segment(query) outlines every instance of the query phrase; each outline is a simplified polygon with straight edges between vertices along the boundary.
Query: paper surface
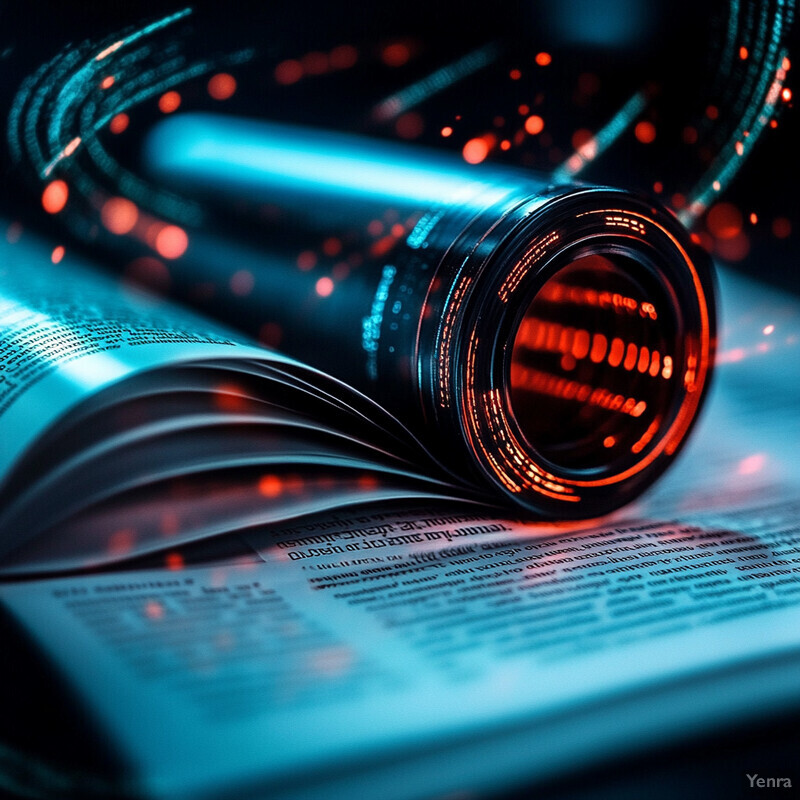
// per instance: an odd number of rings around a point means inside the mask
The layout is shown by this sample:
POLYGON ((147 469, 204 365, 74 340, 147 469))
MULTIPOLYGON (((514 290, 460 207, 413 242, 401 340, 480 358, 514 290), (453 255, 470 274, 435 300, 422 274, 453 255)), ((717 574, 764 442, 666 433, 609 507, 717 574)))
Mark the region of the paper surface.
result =
POLYGON ((2 285, 0 292, 0 421, 4 430, 0 442, 0 480, 23 450, 65 411, 104 386, 143 370, 188 360, 232 356, 232 352, 284 362, 285 358, 249 346, 210 323, 205 322, 189 312, 180 311, 134 290, 122 290, 109 279, 89 273, 77 257, 69 256, 57 265, 51 263, 47 243, 28 234, 13 245, 0 238, 0 258, 2 285), (62 279, 68 271, 69 281, 62 279))
POLYGON ((69 254, 53 265, 46 242, 27 232, 15 243, 0 241, 0 492, 0 572, 42 572, 104 563, 221 533, 364 500, 406 497, 452 497, 455 489, 440 469, 434 476, 430 457, 407 430, 374 402, 339 381, 280 354, 248 344, 246 339, 180 308, 88 271, 86 263, 69 254), (220 498, 238 485, 202 519, 188 509, 179 525, 167 524, 169 543, 163 529, 169 498, 177 509, 188 490, 220 498), (301 489, 271 494, 266 505, 258 483, 266 475, 301 489), (115 532, 129 530, 124 550, 108 546, 115 532), (331 477, 331 485, 312 491, 323 470, 331 477), (301 472, 315 471, 313 482, 303 482, 301 472))
POLYGON ((509 786, 718 726, 800 706, 800 468, 797 455, 797 306, 732 278, 723 284, 723 312, 727 312, 717 385, 699 429, 673 472, 639 503, 596 525, 540 526, 484 516, 461 505, 332 513, 254 532, 245 538, 261 560, 180 570, 137 571, 2 586, 0 597, 56 663, 129 762, 134 780, 158 798, 261 786, 274 797, 310 797, 324 785, 326 797, 377 796, 396 798, 509 786))
MULTIPOLYGON (((419 751, 474 735, 490 737, 508 727, 558 724, 626 696, 665 691, 744 667, 746 693, 719 694, 714 702, 674 701, 656 730, 640 730, 648 715, 629 718, 608 704, 603 712, 609 733, 602 746, 573 732, 555 752, 529 753, 525 771, 534 777, 632 744, 624 738, 635 731, 639 746, 676 728, 688 731, 724 715, 766 713, 777 704, 800 703, 800 531, 795 523, 800 503, 787 503, 703 521, 690 516, 667 525, 642 520, 543 539, 514 521, 478 519, 458 513, 371 514, 253 538, 265 562, 177 571, 135 572, 2 587, 2 598, 67 673, 134 765, 136 776, 157 796, 177 796, 252 780, 276 787, 305 780, 309 771, 346 767, 355 771, 372 761, 409 749, 419 751), (795 671, 765 686, 757 668, 790 657, 795 671)), ((442 789, 472 789, 459 774, 442 774, 442 789)), ((473 779, 498 780, 505 768, 487 762, 473 779)))

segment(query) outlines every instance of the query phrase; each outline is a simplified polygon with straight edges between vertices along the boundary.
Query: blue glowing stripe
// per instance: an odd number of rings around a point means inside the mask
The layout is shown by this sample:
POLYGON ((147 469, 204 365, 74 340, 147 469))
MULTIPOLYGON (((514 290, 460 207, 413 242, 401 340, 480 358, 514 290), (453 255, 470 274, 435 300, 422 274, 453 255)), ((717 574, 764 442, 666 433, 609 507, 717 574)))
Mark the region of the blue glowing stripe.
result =
MULTIPOLYGON (((285 199, 285 193, 346 202, 362 200, 378 200, 401 205, 461 201, 468 203, 484 185, 475 179, 472 168, 450 157, 433 153, 420 153, 411 148, 349 135, 318 131, 287 125, 239 120, 204 114, 188 114, 170 118, 158 124, 146 142, 145 160, 149 169, 163 178, 202 188, 248 192, 262 199, 285 199)), ((514 187, 510 182, 507 186, 492 186, 498 200, 514 187)), ((483 191, 481 205, 491 200, 483 191)))

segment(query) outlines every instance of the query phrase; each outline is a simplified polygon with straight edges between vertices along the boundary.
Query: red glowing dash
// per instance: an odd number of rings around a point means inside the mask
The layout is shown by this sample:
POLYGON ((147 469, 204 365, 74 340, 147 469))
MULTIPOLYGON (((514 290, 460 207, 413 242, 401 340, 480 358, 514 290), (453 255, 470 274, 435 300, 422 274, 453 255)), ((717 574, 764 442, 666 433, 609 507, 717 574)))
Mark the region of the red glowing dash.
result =
POLYGON ((62 157, 68 157, 72 155, 76 150, 81 143, 82 140, 81 137, 75 137, 66 145, 62 153, 62 157))
POLYGON ((65 254, 65 250, 64 246, 58 246, 53 249, 51 256, 51 260, 53 264, 57 264, 61 262, 65 254))
POLYGON ((442 128, 440 132, 442 137, 447 137, 451 136, 453 132, 453 128, 450 126, 446 126, 442 128))
POLYGON ((739 50, 739 57, 742 61, 747 59, 749 54, 748 50, 745 46, 741 46, 739 50))
POLYGON ((603 444, 605 448, 612 448, 616 444, 616 440, 614 436, 608 436, 604 438, 603 444))
POLYGON ((166 92, 159 98, 158 105, 160 111, 166 115, 175 111, 180 107, 182 98, 180 94, 177 91, 171 90, 166 92))
POLYGON ((518 69, 511 69, 509 73, 509 76, 511 80, 519 80, 521 77, 522 72, 518 69))
POLYGON ((57 179, 48 184, 43 191, 41 200, 43 208, 47 213, 54 214, 58 213, 63 210, 67 202, 69 194, 69 190, 67 184, 62 179, 57 179))
POLYGON ((536 54, 535 61, 537 65, 542 67, 550 65, 552 61, 552 56, 548 53, 543 51, 536 54))
POLYGON ((129 124, 129 116, 125 113, 119 113, 112 118, 109 124, 109 130, 114 134, 120 134, 126 130, 129 124))
POLYGON ((104 77, 100 84, 101 89, 105 90, 111 87, 115 82, 115 77, 112 75, 104 77))
POLYGON ((209 79, 207 86, 208 93, 213 100, 222 101, 229 99, 236 91, 237 87, 237 83, 234 77, 227 73, 217 73, 209 79))
POLYGON ((99 61, 102 60, 120 48, 124 44, 124 40, 118 40, 103 50, 95 57, 95 61, 99 61))
POLYGON ((749 216, 749 220, 752 225, 753 225, 757 224, 758 220, 757 214, 753 211, 749 216))
POLYGON ((123 197, 112 197, 104 203, 101 209, 101 220, 104 226, 113 234, 122 235, 129 233, 135 227, 139 215, 137 206, 131 201, 123 197))
POLYGON ((174 225, 168 225, 159 231, 155 238, 155 248, 162 257, 169 259, 176 259, 182 256, 185 252, 189 243, 188 237, 185 231, 179 227, 174 225))
POLYGON ((334 284, 331 278, 326 276, 318 279, 315 285, 315 292, 321 297, 327 297, 331 295, 334 290, 334 284))

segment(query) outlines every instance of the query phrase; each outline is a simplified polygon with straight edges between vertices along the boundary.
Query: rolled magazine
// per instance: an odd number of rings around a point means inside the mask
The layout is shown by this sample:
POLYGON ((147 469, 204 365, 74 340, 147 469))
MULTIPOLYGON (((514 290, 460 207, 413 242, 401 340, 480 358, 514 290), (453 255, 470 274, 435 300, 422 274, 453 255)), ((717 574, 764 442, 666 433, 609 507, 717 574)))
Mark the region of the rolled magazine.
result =
MULTIPOLYGON (((436 153, 342 134, 209 115, 189 114, 162 121, 147 141, 145 162, 152 174, 220 208, 235 201, 238 220, 270 203, 280 214, 267 230, 261 252, 247 255, 234 248, 237 267, 251 269, 254 281, 248 296, 217 312, 228 320, 252 318, 254 327, 272 323, 284 333, 283 350, 351 383, 403 418, 442 461, 476 484, 484 484, 534 515, 558 519, 596 516, 623 505, 652 482, 674 457, 694 421, 709 381, 715 335, 712 279, 708 258, 671 214, 649 199, 606 187, 549 184, 521 170, 474 167, 436 153), (382 232, 357 251, 356 267, 305 270, 293 240, 350 242, 371 225, 382 232)), ((190 247, 184 260, 206 262, 198 271, 214 274, 221 247, 190 247)))
MULTIPOLYGON (((3 243, 5 272, 0 299, 0 486, 3 571, 32 572, 95 565, 363 502, 455 500, 502 506, 529 519, 584 520, 618 508, 642 492, 672 461, 692 426, 708 388, 715 335, 710 263, 673 216, 645 198, 606 187, 554 186, 516 170, 479 170, 434 153, 342 135, 204 115, 185 115, 159 124, 144 143, 143 162, 149 175, 202 206, 204 224, 179 228, 138 209, 134 235, 180 231, 184 251, 172 254, 169 277, 195 310, 135 290, 70 253, 53 264, 52 245, 29 233, 3 243), (226 287, 203 297, 196 289, 226 287)), ((90 232, 93 212, 114 233, 113 211, 130 207, 93 192, 81 213, 90 232)), ((106 268, 121 263, 113 252, 131 252, 132 238, 114 234, 106 268)))

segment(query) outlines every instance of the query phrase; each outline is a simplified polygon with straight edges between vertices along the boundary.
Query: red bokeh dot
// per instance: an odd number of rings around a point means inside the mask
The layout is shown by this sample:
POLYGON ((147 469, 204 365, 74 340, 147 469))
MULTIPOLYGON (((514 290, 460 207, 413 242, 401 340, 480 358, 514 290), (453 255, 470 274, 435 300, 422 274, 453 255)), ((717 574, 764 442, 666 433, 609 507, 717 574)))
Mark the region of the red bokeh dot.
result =
POLYGON ((161 96, 158 102, 158 106, 161 111, 166 114, 171 113, 177 110, 181 104, 181 96, 177 91, 171 90, 161 96))
POLYGON ((489 147, 488 143, 484 138, 476 137, 466 142, 462 150, 462 156, 467 163, 473 164, 477 164, 485 160, 489 152, 489 147))
POLYGON ((282 85, 290 85, 299 81, 303 76, 304 71, 300 62, 294 59, 289 59, 281 62, 276 66, 274 74, 276 82, 282 85))
POLYGON ((135 226, 138 219, 138 210, 136 205, 125 197, 112 197, 104 203, 101 209, 101 220, 104 226, 113 234, 122 235, 129 233, 135 226))
POLYGON ((791 234, 791 223, 789 219, 785 217, 777 217, 772 224, 772 232, 775 237, 781 239, 788 238, 791 234))
POLYGON ((530 115, 525 122, 525 129, 528 134, 533 135, 539 134, 544 128, 544 120, 539 115, 530 115))
POLYGON ((317 264, 317 256, 312 250, 307 250, 300 253, 297 258, 297 266, 302 271, 309 271, 317 264))
POLYGON ((212 99, 219 101, 223 101, 229 99, 236 91, 237 87, 237 83, 234 77, 227 73, 217 73, 209 79, 207 86, 208 92, 212 99))
POLYGON ((396 42, 386 46, 383 50, 381 56, 383 61, 387 66, 396 67, 400 67, 407 63, 411 56, 411 52, 410 48, 406 43, 400 42, 396 42))
POLYGON ((48 184, 43 191, 41 201, 44 209, 47 213, 54 214, 59 213, 65 206, 67 202, 69 194, 69 190, 67 184, 62 179, 57 179, 48 184))
POLYGON ((358 51, 353 45, 341 45, 332 49, 329 54, 329 64, 332 69, 347 69, 355 65, 358 59, 358 51))
POLYGON ((114 134, 120 134, 126 130, 129 124, 129 116, 125 113, 119 113, 112 118, 109 124, 109 130, 114 134))
POLYGON ((176 259, 182 256, 188 247, 188 237, 185 231, 179 227, 174 225, 168 225, 159 231, 155 238, 155 248, 162 257, 169 259, 176 259))
POLYGON ((315 292, 321 297, 327 297, 331 295, 334 289, 334 283, 330 277, 320 277, 315 284, 315 292))
POLYGON ((396 120, 395 127, 398 136, 405 139, 414 139, 419 137, 424 131, 424 121, 421 115, 413 110, 402 115, 396 120))
POLYGON ((158 292, 164 293, 169 287, 171 280, 169 271, 162 261, 153 257, 143 256, 134 260, 127 265, 124 274, 126 279, 134 283, 143 284, 158 292))
POLYGON ((652 143, 656 137, 656 129, 653 123, 646 120, 642 120, 635 126, 634 135, 639 142, 646 144, 652 143))
POLYGON ((259 340, 264 344, 270 347, 277 347, 280 343, 283 337, 283 331, 280 325, 274 322, 267 322, 261 326, 259 333, 259 340))
POLYGON ((725 202, 715 204, 709 211, 706 220, 706 224, 709 231, 713 236, 719 239, 733 239, 741 232, 743 224, 743 218, 741 212, 735 205, 725 202))

